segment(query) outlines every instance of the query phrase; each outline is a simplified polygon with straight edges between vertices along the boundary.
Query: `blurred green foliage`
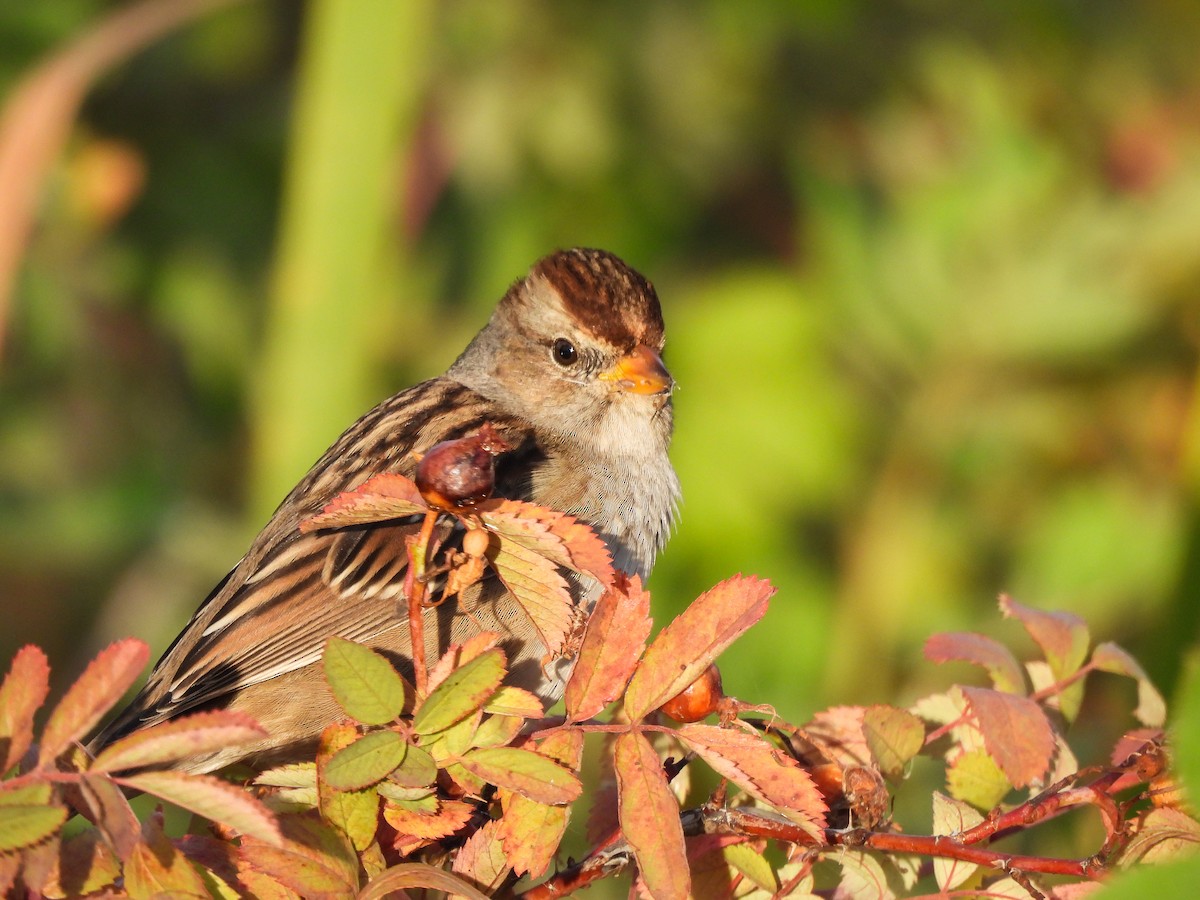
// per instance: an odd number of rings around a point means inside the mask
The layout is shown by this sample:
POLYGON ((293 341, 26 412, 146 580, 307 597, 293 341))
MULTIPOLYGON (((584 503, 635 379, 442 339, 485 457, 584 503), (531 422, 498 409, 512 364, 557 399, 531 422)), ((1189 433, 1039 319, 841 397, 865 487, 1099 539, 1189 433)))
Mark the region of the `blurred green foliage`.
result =
MULTIPOLYGON (((446 367, 512 279, 555 246, 606 246, 656 281, 669 325, 668 362, 678 378, 676 460, 686 495, 681 522, 651 584, 660 623, 710 584, 738 570, 768 576, 781 588, 765 623, 726 655, 725 688, 795 718, 834 702, 908 702, 951 676, 921 661, 920 642, 934 630, 996 630, 995 593, 1083 614, 1096 636, 1129 645, 1169 692, 1197 631, 1200 585, 1200 426, 1195 389, 1200 323, 1200 26, 1187 3, 1046 2, 686 2, 593 4, 318 0, 237 3, 144 50, 94 86, 47 185, 5 330, 0 383, 0 660, 29 640, 77 668, 101 642, 136 634, 163 649, 292 483, 356 415, 389 393, 446 367)), ((114 7, 98 0, 0 7, 0 91, 114 7)))

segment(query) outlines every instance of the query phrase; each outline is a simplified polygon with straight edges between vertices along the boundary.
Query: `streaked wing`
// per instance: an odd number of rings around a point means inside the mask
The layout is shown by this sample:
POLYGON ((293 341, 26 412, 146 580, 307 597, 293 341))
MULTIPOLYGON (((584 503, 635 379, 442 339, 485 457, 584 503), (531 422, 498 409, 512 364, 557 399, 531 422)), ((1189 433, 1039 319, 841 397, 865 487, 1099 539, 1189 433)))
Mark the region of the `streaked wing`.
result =
MULTIPOLYGON (((411 475, 416 463, 412 453, 476 431, 485 421, 493 424, 515 449, 499 462, 496 493, 526 499, 529 488, 528 472, 541 454, 524 425, 459 383, 439 377, 386 400, 352 426, 317 463, 281 505, 244 558, 216 588, 161 659, 139 697, 95 740, 98 747, 129 731, 203 706, 225 702, 240 690, 317 661, 330 635, 366 642, 407 626, 407 616, 399 614, 407 558, 404 537, 418 526, 412 519, 302 534, 298 526, 341 492, 352 489, 373 475, 389 471, 411 475), (518 480, 504 473, 524 472, 518 480)), ((407 635, 395 634, 386 641, 391 648, 407 649, 407 635)))

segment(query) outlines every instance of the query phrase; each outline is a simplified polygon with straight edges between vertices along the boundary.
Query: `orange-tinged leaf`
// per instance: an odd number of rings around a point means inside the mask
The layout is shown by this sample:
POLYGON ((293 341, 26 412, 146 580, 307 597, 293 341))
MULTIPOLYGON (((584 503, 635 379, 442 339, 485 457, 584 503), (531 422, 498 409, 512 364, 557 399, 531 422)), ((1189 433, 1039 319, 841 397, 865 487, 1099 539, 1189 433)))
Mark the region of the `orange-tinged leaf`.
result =
POLYGON ((270 844, 251 838, 243 838, 238 849, 239 869, 262 873, 278 881, 301 897, 352 898, 356 896, 359 881, 357 856, 343 835, 315 817, 287 816, 280 821, 284 840, 279 844, 270 844))
MULTIPOLYGON (((545 873, 554 858, 565 833, 571 811, 571 806, 553 806, 537 802, 517 794, 509 793, 505 800, 503 817, 499 820, 500 826, 499 834, 507 854, 509 864, 517 875, 528 874, 535 878, 545 873)), ((533 748, 543 755, 556 760, 572 771, 578 771, 582 760, 583 733, 564 729, 534 743, 533 748)))
POLYGON ((485 524, 503 539, 517 543, 563 566, 594 577, 605 587, 612 582, 614 574, 611 557, 606 545, 587 524, 569 515, 522 501, 512 500, 493 500, 480 504, 477 510, 485 524))
POLYGON ((401 855, 406 855, 437 840, 456 834, 466 827, 478 810, 474 804, 458 800, 442 802, 437 812, 431 815, 406 809, 390 801, 383 803, 383 818, 397 832, 392 844, 401 855))
POLYGON ((0 687, 0 772, 7 772, 22 758, 32 743, 34 713, 43 705, 49 690, 49 666, 45 653, 37 646, 25 645, 15 654, 9 671, 0 687))
MULTIPOLYGON (((932 833, 936 835, 958 835, 983 821, 982 815, 975 809, 964 802, 945 795, 938 791, 933 791, 933 824, 932 833)), ((939 889, 944 892, 950 891, 962 885, 978 868, 977 864, 947 858, 935 857, 933 861, 934 873, 939 889)))
POLYGON ((1170 808, 1157 808, 1144 813, 1139 827, 1128 844, 1122 851, 1120 859, 1124 867, 1136 862, 1153 863, 1165 862, 1194 854, 1200 841, 1200 823, 1181 810, 1170 808))
POLYGON ((1015 694, 1026 694, 1026 686, 1024 673, 1019 663, 1008 648, 994 639, 973 632, 948 632, 934 634, 927 639, 924 648, 925 657, 936 664, 951 661, 965 661, 985 668, 996 689, 1015 694))
POLYGON ((512 541, 506 541, 488 549, 488 560, 498 576, 529 617, 549 654, 557 654, 561 649, 573 622, 574 608, 566 580, 555 563, 537 552, 512 541))
POLYGON ((498 632, 484 630, 474 633, 461 643, 451 644, 428 672, 427 692, 431 693, 455 670, 488 650, 500 645, 500 636, 498 632))
POLYGON ((461 765, 470 772, 490 783, 542 803, 557 805, 569 803, 578 798, 583 788, 576 775, 557 763, 533 751, 510 747, 472 749, 461 757, 461 765))
POLYGON ((189 897, 206 899, 210 896, 200 876, 185 857, 173 845, 163 832, 160 813, 149 817, 143 826, 142 840, 138 842, 124 868, 125 890, 130 898, 189 897))
POLYGON ((843 766, 872 765, 873 757, 864 735, 863 724, 866 708, 859 706, 836 706, 816 713, 803 730, 804 737, 810 740, 831 760, 835 760, 843 766))
POLYGON ((58 756, 74 741, 85 735, 120 698, 134 682, 148 661, 149 649, 145 642, 134 639, 122 639, 108 646, 88 665, 84 672, 70 688, 51 714, 44 729, 39 755, 39 763, 44 765, 58 756))
POLYGON ((338 791, 354 791, 371 786, 384 779, 402 763, 410 746, 399 733, 389 730, 368 732, 334 753, 325 764, 323 771, 324 778, 328 785, 338 791))
POLYGON ((676 737, 702 757, 712 769, 759 799, 777 809, 792 821, 805 827, 816 837, 818 828, 824 828, 827 806, 811 777, 793 758, 784 754, 763 738, 743 731, 700 724, 688 724, 676 730, 676 737))
POLYGON ((524 718, 541 718, 545 712, 545 707, 541 699, 531 692, 512 685, 502 685, 489 700, 483 710, 494 716, 524 718))
POLYGON ((111 772, 170 762, 266 737, 268 732, 247 715, 230 711, 216 711, 197 713, 166 721, 137 731, 105 747, 88 769, 92 772, 111 772))
POLYGON ((636 722, 691 684, 724 649, 765 614, 768 599, 776 591, 768 582, 752 576, 739 575, 722 582, 700 596, 658 634, 647 651, 629 683, 624 700, 626 713, 636 722))
POLYGON ((600 597, 589 617, 583 641, 572 673, 565 690, 565 703, 569 721, 580 721, 593 717, 622 693, 644 650, 652 622, 649 616, 650 595, 642 587, 639 577, 618 575, 616 583, 600 597))
POLYGON ((368 647, 339 637, 330 637, 326 643, 322 663, 327 683, 339 705, 352 718, 365 725, 384 725, 398 718, 402 713, 405 701, 404 681, 386 657, 368 647))
POLYGON ((1144 669, 1128 652, 1114 643, 1106 642, 1097 646, 1093 652, 1091 661, 1094 666, 1103 671, 1135 678, 1137 683, 1139 704, 1133 713, 1145 726, 1160 727, 1164 724, 1166 716, 1166 706, 1162 696, 1150 680, 1144 669))
POLYGON ((411 480, 399 474, 389 473, 372 477, 353 490, 341 493, 325 506, 322 512, 303 521, 299 527, 303 533, 325 528, 334 528, 385 521, 429 512, 429 508, 411 480))
POLYGON ((632 848, 638 864, 640 875, 654 900, 684 900, 689 896, 690 880, 678 803, 667 781, 657 754, 641 732, 630 731, 618 734, 613 743, 613 762, 618 788, 618 816, 624 836, 632 848))
POLYGON ((962 692, 977 722, 988 752, 995 760, 1013 786, 1024 787, 1041 777, 1049 767, 1054 753, 1055 743, 1053 730, 1042 708, 1031 699, 984 688, 962 687, 962 692))
POLYGON ((920 719, 908 711, 885 705, 877 705, 866 708, 863 719, 863 733, 868 746, 881 771, 887 776, 899 775, 911 759, 919 753, 924 744, 925 728, 920 719))
POLYGON ((61 806, 40 804, 0 804, 0 852, 8 852, 31 846, 44 840, 55 834, 66 820, 68 812, 66 808, 61 806))
POLYGON ((212 821, 221 823, 243 834, 252 836, 268 842, 278 843, 281 838, 275 816, 259 801, 250 794, 238 787, 215 777, 163 770, 113 778, 121 785, 153 795, 212 821))
POLYGON ((493 894, 503 883, 511 869, 505 855, 503 845, 499 838, 499 822, 491 819, 469 837, 456 856, 452 865, 452 872, 464 877, 477 887, 493 894))
POLYGON ((440 732, 480 710, 497 690, 506 673, 506 658, 499 648, 493 648, 470 660, 455 670, 422 701, 413 719, 413 730, 419 734, 428 735, 440 732))

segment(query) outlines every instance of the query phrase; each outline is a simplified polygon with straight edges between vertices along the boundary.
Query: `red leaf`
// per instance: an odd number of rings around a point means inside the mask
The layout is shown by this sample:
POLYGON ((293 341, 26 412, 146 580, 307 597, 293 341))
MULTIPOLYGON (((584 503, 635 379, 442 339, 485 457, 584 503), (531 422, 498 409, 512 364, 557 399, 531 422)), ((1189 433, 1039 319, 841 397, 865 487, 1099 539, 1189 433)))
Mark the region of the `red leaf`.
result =
POLYGON ((160 812, 148 818, 144 824, 142 838, 136 845, 124 869, 125 887, 130 897, 185 897, 204 898, 208 893, 200 876, 183 854, 178 851, 162 830, 162 817, 160 812))
POLYGON ((1020 665, 1006 646, 981 634, 966 632, 937 633, 927 639, 924 648, 925 657, 936 664, 951 661, 965 661, 986 668, 996 689, 1009 693, 1022 695, 1026 693, 1025 677, 1020 665))
POLYGON ((630 682, 625 695, 625 711, 635 722, 691 684, 724 649, 765 614, 768 599, 776 591, 768 582, 751 576, 739 575, 724 581, 703 594, 661 631, 645 654, 630 682))
POLYGON ((1051 763, 1055 746, 1053 730, 1044 712, 1036 702, 1028 698, 984 688, 962 687, 962 691, 977 721, 988 752, 1014 787, 1026 787, 1044 774, 1051 763))
POLYGON ((493 500, 482 503, 477 508, 481 518, 493 531, 577 572, 592 575, 604 586, 611 585, 614 575, 611 556, 603 540, 585 523, 569 515, 522 501, 512 500, 493 500))
POLYGON ((123 860, 128 858, 140 836, 140 823, 121 789, 108 777, 85 775, 79 782, 80 797, 87 806, 88 817, 102 830, 119 857, 123 860))
POLYGON ((657 754, 641 732, 632 731, 619 734, 614 741, 614 764, 618 788, 618 815, 624 836, 632 848, 643 880, 653 900, 685 900, 689 895, 690 881, 678 803, 669 786, 657 754))
POLYGON ((99 753, 89 771, 94 772, 110 772, 166 763, 266 737, 269 733, 246 714, 229 711, 214 711, 193 714, 153 725, 122 738, 105 748, 99 753))
POLYGON ((1003 616, 1019 620, 1031 637, 1042 650, 1051 669, 1057 679, 1064 679, 1079 669, 1086 659, 1090 640, 1089 631, 1085 622, 1079 617, 1067 612, 1047 612, 1024 606, 1007 595, 1000 595, 999 606, 1003 616))
POLYGON ((309 532, 325 528, 332 528, 386 521, 429 512, 429 508, 414 483, 404 476, 392 472, 372 477, 353 490, 339 493, 320 513, 305 520, 299 525, 301 532, 309 532))
POLYGON ((574 669, 565 690, 565 704, 570 722, 591 718, 621 694, 643 651, 652 624, 649 615, 649 594, 643 589, 637 575, 627 578, 623 574, 618 576, 618 583, 599 598, 589 618, 585 634, 574 669))
POLYGON ((1094 666, 1102 671, 1133 677, 1137 683, 1139 703, 1133 714, 1146 726, 1157 727, 1164 725, 1166 717, 1166 707, 1164 699, 1139 663, 1126 651, 1115 643, 1106 642, 1096 646, 1093 652, 1091 661, 1094 666))
POLYGON ((49 665, 44 653, 38 646, 26 645, 21 648, 14 657, 9 671, 0 687, 0 772, 6 772, 22 758, 32 743, 33 717, 45 700, 49 690, 49 665))
POLYGON ((86 734, 112 706, 118 702, 146 665, 149 657, 148 644, 136 639, 122 639, 108 646, 88 665, 84 672, 70 688, 51 714, 44 729, 38 763, 43 765, 56 758, 74 741, 86 734))
POLYGON ((796 823, 811 827, 814 836, 820 838, 819 829, 824 827, 827 806, 809 774, 792 758, 784 754, 763 738, 742 731, 699 724, 690 724, 677 729, 676 736, 704 759, 713 770, 779 811, 796 823))

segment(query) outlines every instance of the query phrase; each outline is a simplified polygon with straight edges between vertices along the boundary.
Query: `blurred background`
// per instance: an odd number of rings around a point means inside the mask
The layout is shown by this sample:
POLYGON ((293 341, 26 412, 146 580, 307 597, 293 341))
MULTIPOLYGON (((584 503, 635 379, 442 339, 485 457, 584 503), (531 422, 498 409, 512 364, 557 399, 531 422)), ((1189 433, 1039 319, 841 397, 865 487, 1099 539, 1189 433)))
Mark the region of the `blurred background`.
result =
MULTIPOLYGON (((767 618, 723 658, 726 689, 797 719, 833 703, 908 702, 972 671, 924 663, 920 643, 934 631, 972 629, 1031 647, 995 610, 996 593, 1086 617, 1096 637, 1128 646, 1169 695, 1200 622, 1200 401, 1196 392, 1200 308, 1200 23, 1190 2, 861 0, 572 3, 404 0, 155 0, 138 4, 64 0, 0 7, 0 662, 26 641, 44 646, 63 685, 104 642, 136 634, 160 653, 295 481, 345 426, 382 397, 443 370, 531 262, 556 247, 591 244, 616 251, 656 283, 668 323, 667 360, 680 384, 674 454, 686 495, 679 526, 651 582, 659 624, 714 582, 739 571, 767 576, 780 588, 767 618)), ((1133 683, 1101 675, 1116 728, 1132 727, 1133 683)))

